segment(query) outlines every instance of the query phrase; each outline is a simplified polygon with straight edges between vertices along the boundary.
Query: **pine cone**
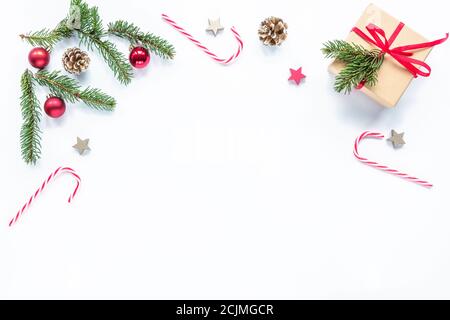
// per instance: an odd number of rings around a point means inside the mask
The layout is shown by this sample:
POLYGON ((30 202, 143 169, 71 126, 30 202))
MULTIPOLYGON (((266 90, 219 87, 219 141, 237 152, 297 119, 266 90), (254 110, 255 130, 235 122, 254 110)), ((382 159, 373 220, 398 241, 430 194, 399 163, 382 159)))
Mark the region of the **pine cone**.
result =
POLYGON ((264 45, 268 45, 272 46, 279 45, 287 38, 287 33, 288 25, 281 19, 273 16, 268 18, 261 22, 261 25, 258 31, 259 38, 263 43, 264 45))
POLYGON ((68 72, 72 74, 78 75, 88 69, 90 63, 90 59, 87 53, 82 51, 78 48, 70 48, 65 51, 62 59, 64 68, 68 72))

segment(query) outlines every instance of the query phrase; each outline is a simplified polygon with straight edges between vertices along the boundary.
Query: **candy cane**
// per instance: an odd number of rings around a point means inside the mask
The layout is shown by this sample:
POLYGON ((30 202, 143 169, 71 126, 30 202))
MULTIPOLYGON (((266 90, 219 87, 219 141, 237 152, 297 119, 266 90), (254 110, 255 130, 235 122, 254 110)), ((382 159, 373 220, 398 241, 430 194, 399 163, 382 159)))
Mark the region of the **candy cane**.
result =
POLYGON ((366 131, 359 136, 356 140, 354 146, 354 154, 357 159, 363 163, 367 165, 380 170, 391 174, 404 179, 411 182, 418 184, 424 187, 430 188, 434 186, 428 182, 409 175, 404 173, 399 172, 399 171, 369 160, 359 155, 359 145, 362 140, 369 138, 384 139, 384 135, 380 133, 370 132, 371 131, 366 131))
POLYGON ((219 58, 217 55, 210 51, 207 47, 203 45, 184 29, 181 27, 174 21, 165 14, 162 15, 163 20, 169 24, 177 30, 188 39, 214 60, 219 63, 226 65, 230 64, 236 60, 240 54, 243 49, 243 42, 240 35, 236 30, 235 27, 232 27, 231 30, 238 43, 238 47, 236 52, 230 57, 226 59, 219 58))
POLYGON ((76 195, 79 188, 80 182, 81 184, 81 179, 77 173, 73 169, 66 167, 59 167, 56 171, 51 174, 42 184, 35 193, 31 196, 29 200, 18 212, 14 218, 10 221, 9 226, 11 227, 16 224, 19 219, 30 206, 32 203, 45 188, 48 184, 58 176, 62 174, 67 173, 71 174, 75 179, 77 183, 75 188, 73 192, 69 197, 68 202, 71 203, 73 199, 76 195))

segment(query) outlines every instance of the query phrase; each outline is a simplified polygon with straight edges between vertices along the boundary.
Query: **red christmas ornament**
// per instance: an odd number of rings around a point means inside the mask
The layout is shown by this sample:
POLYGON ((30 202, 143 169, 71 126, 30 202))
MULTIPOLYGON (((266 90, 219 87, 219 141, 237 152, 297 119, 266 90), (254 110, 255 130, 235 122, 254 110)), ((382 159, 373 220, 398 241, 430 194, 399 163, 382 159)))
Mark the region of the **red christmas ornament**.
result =
POLYGON ((143 47, 136 47, 132 49, 132 50, 129 57, 129 60, 132 66, 138 69, 141 69, 147 67, 150 61, 150 55, 147 49, 143 47))
POLYGON ((41 47, 38 47, 31 50, 28 57, 29 63, 34 67, 39 69, 43 69, 44 68, 49 64, 50 60, 50 54, 46 49, 41 47))
POLYGON ((65 103, 61 98, 57 97, 49 97, 46 101, 44 105, 44 110, 47 115, 52 118, 58 118, 62 116, 65 113, 66 107, 65 103))

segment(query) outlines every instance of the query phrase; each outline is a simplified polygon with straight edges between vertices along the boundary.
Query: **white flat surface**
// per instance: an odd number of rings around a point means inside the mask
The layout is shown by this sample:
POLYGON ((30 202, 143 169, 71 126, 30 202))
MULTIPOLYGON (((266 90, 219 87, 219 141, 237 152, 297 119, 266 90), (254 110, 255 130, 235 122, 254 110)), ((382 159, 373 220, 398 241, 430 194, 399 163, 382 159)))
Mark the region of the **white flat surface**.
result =
MULTIPOLYGON (((153 57, 150 68, 138 74, 129 88, 119 85, 97 54, 91 52, 92 66, 82 81, 114 95, 118 101, 117 111, 111 114, 93 111, 81 105, 70 105, 63 119, 56 121, 43 116, 43 157, 36 167, 25 165, 20 158, 19 137, 21 122, 18 85, 21 73, 28 67, 27 56, 30 47, 18 38, 19 33, 54 26, 67 12, 68 1, 19 1, 5 2, 0 23, 2 34, 1 118, 0 199, 0 298, 268 298, 450 298, 450 161, 448 124, 450 117, 449 63, 450 43, 435 48, 428 61, 434 70, 431 78, 415 80, 396 110, 383 109, 358 92, 346 97, 333 92, 332 79, 319 49, 325 40, 344 38, 367 5, 367 1, 142 1, 88 1, 99 6, 104 23, 123 18, 170 40, 177 48, 176 60, 169 62, 153 57), (364 130, 375 130, 388 134, 392 128, 406 132, 407 146, 396 152, 384 141, 367 141, 362 147, 363 154, 434 183, 436 188, 428 190, 359 164, 352 155, 353 139, 364 130), (82 175, 83 183, 76 200, 69 206, 66 201, 74 182, 66 176, 53 183, 13 229, 6 227, 10 218, 50 172, 60 165, 72 166, 82 175), (235 64, 226 68, 215 63, 159 18, 161 13, 167 13, 220 55, 227 56, 237 47, 228 29, 234 24, 246 42, 243 54, 235 64), (275 51, 262 46, 255 35, 260 21, 270 15, 282 16, 289 24, 289 39, 275 51), (205 32, 207 19, 219 16, 227 29, 215 38, 205 32), (72 148, 77 136, 91 139, 91 153, 81 158, 72 148), (288 83, 289 68, 303 67, 308 79, 299 86, 288 83)), ((380 1, 376 3, 430 39, 440 37, 450 29, 447 1, 380 1)), ((75 40, 61 43, 53 54, 50 69, 61 69, 60 58, 64 48, 78 44, 75 40)), ((40 91, 39 98, 43 103, 46 91, 40 91)), ((125 52, 126 42, 117 41, 125 52)))

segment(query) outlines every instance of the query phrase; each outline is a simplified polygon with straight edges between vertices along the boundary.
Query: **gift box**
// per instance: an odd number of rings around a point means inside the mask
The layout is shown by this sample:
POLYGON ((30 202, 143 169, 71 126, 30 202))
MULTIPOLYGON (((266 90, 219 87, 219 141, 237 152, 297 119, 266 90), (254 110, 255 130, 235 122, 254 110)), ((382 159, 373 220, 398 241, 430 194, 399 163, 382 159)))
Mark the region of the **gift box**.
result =
MULTIPOLYGON (((414 74, 403 65, 390 54, 386 54, 384 61, 378 73, 378 81, 376 85, 371 87, 361 85, 361 91, 382 105, 390 108, 395 107, 414 77, 414 74)), ((402 22, 371 3, 367 8, 355 26, 362 31, 366 33, 366 26, 374 25, 385 32, 387 40, 392 36, 402 22)), ((405 25, 390 46, 392 48, 409 45, 426 43, 429 41, 421 35, 405 25)), ((347 42, 361 45, 368 50, 381 49, 352 30, 346 40, 347 42)), ((432 49, 432 45, 418 50, 411 50, 407 57, 424 62, 432 49)), ((338 61, 334 61, 329 68, 330 72, 336 75, 344 68, 344 64, 338 61)))

